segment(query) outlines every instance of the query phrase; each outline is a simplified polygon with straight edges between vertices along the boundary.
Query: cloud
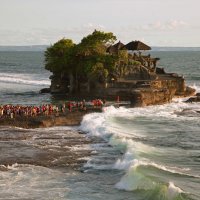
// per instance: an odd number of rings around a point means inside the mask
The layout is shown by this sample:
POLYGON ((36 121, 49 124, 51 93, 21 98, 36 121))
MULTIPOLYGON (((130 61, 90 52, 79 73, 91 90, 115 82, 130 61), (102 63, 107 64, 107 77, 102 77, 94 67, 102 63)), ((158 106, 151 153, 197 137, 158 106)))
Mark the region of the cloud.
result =
POLYGON ((158 30, 165 30, 163 31, 168 30, 173 30, 185 27, 188 25, 187 23, 181 20, 172 20, 162 23, 160 22, 156 22, 155 24, 150 25, 150 29, 151 28, 158 30))
POLYGON ((99 24, 99 25, 91 23, 90 23, 83 25, 82 29, 83 28, 88 31, 92 31, 91 30, 93 31, 94 29, 101 30, 105 30, 105 26, 99 24))
POLYGON ((175 45, 174 39, 178 40, 180 33, 181 33, 182 38, 185 36, 184 42, 192 43, 192 37, 189 37, 190 32, 184 31, 192 26, 181 20, 170 20, 165 22, 158 21, 144 25, 130 25, 122 26, 120 25, 107 28, 107 27, 103 25, 90 22, 79 26, 67 26, 60 28, 55 28, 45 27, 39 28, 35 27, 23 29, 4 29, 0 27, 0 45, 23 45, 46 44, 52 44, 60 39, 64 37, 73 39, 74 43, 79 43, 83 37, 91 33, 96 29, 108 32, 113 32, 117 37, 119 41, 120 39, 123 43, 127 43, 133 40, 140 40, 150 45, 164 45, 165 43, 169 45, 175 45), (167 39, 167 41, 163 41, 163 39, 167 39))
POLYGON ((152 31, 156 31, 154 30, 161 31, 167 31, 176 30, 178 29, 187 27, 188 25, 187 23, 181 20, 169 20, 171 21, 166 21, 164 22, 158 21, 151 24, 146 25, 139 27, 139 30, 152 31))
POLYGON ((152 23, 140 25, 131 25, 124 27, 120 27, 121 30, 128 32, 132 31, 137 32, 143 33, 144 32, 149 32, 160 31, 160 32, 164 31, 168 31, 179 30, 184 28, 188 28, 189 26, 190 25, 182 20, 170 20, 168 21, 163 21, 165 22, 157 21, 152 23))
POLYGON ((93 32, 95 29, 100 30, 106 30, 105 26, 98 24, 90 23, 86 23, 88 24, 83 24, 82 26, 76 27, 77 26, 72 27, 66 26, 67 27, 57 28, 45 28, 16 29, 6 29, 0 28, 0 45, 25 45, 44 44, 51 44, 64 37, 73 39, 76 43, 80 42, 81 39, 85 36, 93 32))

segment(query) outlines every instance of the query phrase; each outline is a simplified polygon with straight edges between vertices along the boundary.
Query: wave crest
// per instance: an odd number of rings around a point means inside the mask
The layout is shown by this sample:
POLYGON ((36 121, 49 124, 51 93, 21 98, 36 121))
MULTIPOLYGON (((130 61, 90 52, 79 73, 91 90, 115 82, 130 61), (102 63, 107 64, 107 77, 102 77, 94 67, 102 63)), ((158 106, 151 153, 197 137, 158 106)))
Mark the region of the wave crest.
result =
POLYGON ((0 73, 0 82, 11 83, 23 84, 32 85, 38 85, 49 86, 50 84, 50 80, 41 80, 43 79, 39 80, 35 79, 35 77, 30 75, 31 74, 18 74, 4 73, 0 73))

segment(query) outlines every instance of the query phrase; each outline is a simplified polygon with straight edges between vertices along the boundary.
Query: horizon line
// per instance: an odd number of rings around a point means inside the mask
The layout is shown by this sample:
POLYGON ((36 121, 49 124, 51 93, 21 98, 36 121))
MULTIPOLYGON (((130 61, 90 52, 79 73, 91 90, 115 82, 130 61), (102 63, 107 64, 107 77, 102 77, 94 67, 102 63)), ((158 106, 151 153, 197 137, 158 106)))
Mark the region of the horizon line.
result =
MULTIPOLYGON (((29 47, 44 46, 42 47, 46 46, 50 46, 52 44, 47 45, 49 44, 34 44, 32 45, 0 45, 0 47, 29 47)), ((152 45, 151 47, 154 48, 200 48, 200 46, 159 46, 155 45, 157 46, 152 45)))

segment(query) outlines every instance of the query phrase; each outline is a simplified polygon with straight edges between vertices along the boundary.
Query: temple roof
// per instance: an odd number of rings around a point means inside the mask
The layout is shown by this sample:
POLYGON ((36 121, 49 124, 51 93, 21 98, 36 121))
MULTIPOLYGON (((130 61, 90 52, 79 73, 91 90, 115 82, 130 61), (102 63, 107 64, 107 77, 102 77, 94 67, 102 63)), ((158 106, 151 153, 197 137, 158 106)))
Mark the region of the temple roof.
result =
POLYGON ((123 47, 125 46, 125 45, 119 41, 119 42, 109 47, 108 46, 107 52, 112 53, 116 53, 120 50, 122 50, 124 49, 122 48, 127 49, 123 47))
POLYGON ((137 51, 142 50, 151 50, 151 47, 147 45, 140 41, 134 41, 130 42, 124 46, 127 50, 137 51))

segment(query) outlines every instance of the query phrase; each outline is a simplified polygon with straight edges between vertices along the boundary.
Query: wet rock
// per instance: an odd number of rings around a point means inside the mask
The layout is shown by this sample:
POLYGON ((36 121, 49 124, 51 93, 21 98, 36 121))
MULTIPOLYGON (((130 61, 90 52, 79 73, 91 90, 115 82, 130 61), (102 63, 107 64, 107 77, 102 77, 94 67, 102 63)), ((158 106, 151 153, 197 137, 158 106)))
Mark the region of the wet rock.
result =
POLYGON ((199 97, 200 97, 200 93, 196 93, 196 96, 199 97))
POLYGON ((188 86, 187 85, 184 96, 191 96, 195 95, 196 90, 195 89, 188 86))
POLYGON ((51 92, 50 88, 44 88, 40 90, 40 93, 50 93, 51 92))
POLYGON ((185 101, 188 103, 196 102, 200 102, 200 96, 193 96, 195 97, 191 97, 187 100, 185 101))
POLYGON ((6 134, 1 134, 4 133, 4 129, 0 129, 0 135, 3 135, 0 139, 1 144, 0 165, 0 171, 5 171, 9 170, 9 166, 22 164, 48 167, 65 167, 74 169, 78 171, 87 160, 86 158, 90 155, 92 150, 87 146, 93 143, 99 142, 98 139, 96 141, 94 138, 90 139, 83 134, 80 135, 76 130, 43 129, 37 130, 28 130, 22 129, 8 128, 6 134), (22 138, 24 134, 30 136, 23 140, 22 138), (7 137, 11 138, 8 142, 7 137))

